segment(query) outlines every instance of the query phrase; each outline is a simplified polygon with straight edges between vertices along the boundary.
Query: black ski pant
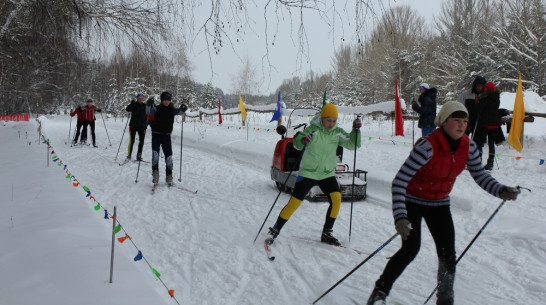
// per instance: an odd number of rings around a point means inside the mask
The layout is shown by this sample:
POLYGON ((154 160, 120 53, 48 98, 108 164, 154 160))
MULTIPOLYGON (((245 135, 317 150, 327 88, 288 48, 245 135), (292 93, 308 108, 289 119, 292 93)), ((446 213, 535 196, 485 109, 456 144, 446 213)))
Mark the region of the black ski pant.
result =
POLYGON ((173 166, 172 151, 171 138, 170 134, 166 134, 152 133, 152 170, 159 170, 159 150, 161 146, 165 157, 166 167, 166 175, 168 176, 172 175, 173 166))
POLYGON ((495 152, 495 144, 499 128, 489 129, 481 127, 479 131, 477 131, 474 137, 474 141, 476 142, 481 157, 482 153, 482 150, 484 146, 487 140, 489 150, 488 155, 488 161, 492 162, 494 160, 495 152))
POLYGON ((132 152, 135 140, 136 140, 135 137, 138 132, 139 139, 139 143, 138 147, 137 156, 142 154, 144 144, 145 134, 145 128, 141 128, 137 127, 129 126, 130 141, 129 142, 128 148, 128 152, 127 156, 130 157, 132 156, 132 152))
POLYGON ((402 246, 399 251, 394 254, 387 264, 382 274, 376 284, 377 287, 388 295, 395 281, 418 254, 421 242, 421 221, 424 219, 435 243, 439 263, 437 277, 438 282, 437 305, 452 305, 454 301, 453 288, 456 267, 455 248, 455 235, 453 222, 450 210, 450 206, 426 206, 410 203, 406 204, 408 215, 412 228, 410 235, 405 241, 402 241, 402 246))
POLYGON ((85 121, 83 124, 83 130, 82 141, 86 141, 87 139, 87 127, 89 126, 91 129, 91 133, 93 144, 97 143, 96 142, 95 127, 95 121, 89 122, 90 121, 85 121))
MULTIPOLYGON (((82 128, 83 124, 83 122, 77 121, 76 129, 76 133, 74 138, 73 141, 75 143, 79 142, 78 141, 79 135, 80 137, 80 132, 82 128)), ((84 134, 82 134, 82 139, 85 139, 84 134)))

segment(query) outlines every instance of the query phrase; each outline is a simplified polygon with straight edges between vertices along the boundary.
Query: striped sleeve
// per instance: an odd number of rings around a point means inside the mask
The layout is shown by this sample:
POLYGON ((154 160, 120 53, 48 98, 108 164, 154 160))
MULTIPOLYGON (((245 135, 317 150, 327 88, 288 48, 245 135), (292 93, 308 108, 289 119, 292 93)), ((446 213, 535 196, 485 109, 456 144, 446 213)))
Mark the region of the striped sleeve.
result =
POLYGON ((505 187, 505 185, 501 184, 488 173, 484 168, 475 142, 471 140, 470 145, 469 153, 469 157, 467 163, 467 168, 475 182, 483 189, 487 192, 496 197, 500 198, 500 193, 505 187))
POLYGON ((422 140, 417 143, 410 153, 410 154, 396 175, 392 183, 392 205, 393 215, 395 222, 400 219, 407 218, 406 201, 406 188, 412 178, 417 171, 431 159, 433 152, 431 144, 426 140, 422 140))

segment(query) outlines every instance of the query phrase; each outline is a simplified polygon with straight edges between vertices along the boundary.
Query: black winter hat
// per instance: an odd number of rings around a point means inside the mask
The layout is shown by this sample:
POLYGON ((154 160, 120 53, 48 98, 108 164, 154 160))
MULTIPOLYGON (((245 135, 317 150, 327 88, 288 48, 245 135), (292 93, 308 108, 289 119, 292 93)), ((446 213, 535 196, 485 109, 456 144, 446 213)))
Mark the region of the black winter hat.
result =
POLYGON ((163 100, 167 100, 171 101, 172 99, 172 94, 166 91, 164 92, 162 92, 160 96, 160 100, 163 101, 163 100))
POLYGON ((485 85, 487 82, 485 78, 481 76, 476 76, 476 77, 473 82, 472 87, 472 92, 475 93, 482 93, 480 92, 476 92, 475 88, 477 84, 485 85))

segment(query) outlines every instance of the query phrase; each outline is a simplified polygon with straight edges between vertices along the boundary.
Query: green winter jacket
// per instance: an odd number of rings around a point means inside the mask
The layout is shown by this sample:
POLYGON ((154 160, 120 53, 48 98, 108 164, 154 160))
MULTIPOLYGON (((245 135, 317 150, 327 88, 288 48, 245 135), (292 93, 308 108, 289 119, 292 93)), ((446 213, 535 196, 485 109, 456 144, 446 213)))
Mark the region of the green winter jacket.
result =
MULTIPOLYGON (((337 163, 337 159, 336 152, 338 145, 351 150, 355 150, 355 132, 354 130, 349 133, 336 125, 331 130, 327 130, 323 127, 319 112, 311 121, 310 126, 300 133, 294 139, 293 144, 296 149, 301 150, 305 147, 305 149, 299 169, 299 175, 310 179, 321 180, 335 175, 335 170, 337 163), (310 143, 305 146, 302 140, 306 135, 315 132, 310 143)), ((357 139, 357 147, 361 147, 361 135, 359 131, 357 139)))

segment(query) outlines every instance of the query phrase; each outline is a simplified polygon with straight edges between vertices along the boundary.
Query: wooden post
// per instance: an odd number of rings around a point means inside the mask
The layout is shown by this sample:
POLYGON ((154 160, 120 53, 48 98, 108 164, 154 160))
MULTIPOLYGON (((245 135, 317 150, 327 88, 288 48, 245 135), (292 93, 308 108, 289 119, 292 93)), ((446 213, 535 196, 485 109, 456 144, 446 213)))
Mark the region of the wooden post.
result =
POLYGON ((110 276, 109 283, 112 283, 113 281, 113 273, 114 255, 115 239, 115 235, 114 230, 116 226, 116 216, 117 206, 114 206, 114 213, 112 218, 113 220, 112 238, 111 253, 111 257, 110 276))

